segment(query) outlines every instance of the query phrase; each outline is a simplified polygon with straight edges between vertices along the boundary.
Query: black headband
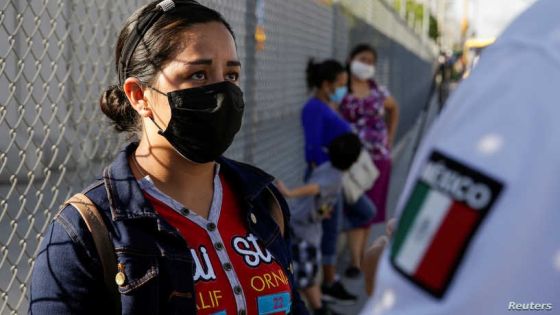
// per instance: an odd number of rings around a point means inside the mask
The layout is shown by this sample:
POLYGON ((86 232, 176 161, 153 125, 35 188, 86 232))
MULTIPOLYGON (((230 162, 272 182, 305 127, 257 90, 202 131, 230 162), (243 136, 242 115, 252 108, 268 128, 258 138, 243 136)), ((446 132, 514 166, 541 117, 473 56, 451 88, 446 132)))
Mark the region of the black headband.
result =
POLYGON ((194 0, 164 0, 157 4, 155 8, 144 16, 139 18, 134 29, 128 37, 123 46, 117 69, 119 82, 119 87, 121 89, 127 77, 128 67, 133 54, 140 42, 148 31, 162 15, 174 9, 176 5, 187 4, 201 5, 194 0))

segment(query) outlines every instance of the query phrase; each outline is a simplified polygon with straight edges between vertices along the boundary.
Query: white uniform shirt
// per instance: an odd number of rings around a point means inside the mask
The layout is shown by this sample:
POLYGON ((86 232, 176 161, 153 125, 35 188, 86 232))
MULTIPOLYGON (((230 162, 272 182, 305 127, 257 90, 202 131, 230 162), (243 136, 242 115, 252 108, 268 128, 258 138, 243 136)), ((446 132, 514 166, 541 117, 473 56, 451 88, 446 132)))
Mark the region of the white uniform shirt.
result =
POLYGON ((422 315, 453 314, 509 314, 516 309, 531 309, 520 313, 534 313, 538 308, 549 314, 560 314, 560 0, 540 0, 515 21, 498 41, 484 52, 478 66, 451 98, 442 114, 428 133, 417 154, 398 206, 399 224, 392 242, 382 256, 378 272, 375 295, 367 303, 361 314, 422 315))

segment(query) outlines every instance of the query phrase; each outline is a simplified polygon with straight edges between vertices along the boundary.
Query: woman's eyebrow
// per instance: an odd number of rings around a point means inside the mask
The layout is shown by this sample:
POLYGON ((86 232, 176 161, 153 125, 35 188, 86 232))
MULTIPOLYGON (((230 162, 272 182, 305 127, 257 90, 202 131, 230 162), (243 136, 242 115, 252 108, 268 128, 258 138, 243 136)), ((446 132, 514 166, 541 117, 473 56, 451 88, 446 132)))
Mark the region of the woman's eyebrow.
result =
POLYGON ((234 61, 228 61, 227 64, 228 67, 232 67, 234 66, 241 67, 241 62, 236 60, 234 61))
MULTIPOLYGON (((189 61, 184 62, 185 65, 212 65, 212 59, 199 59, 195 60, 189 61)), ((239 67, 241 66, 241 62, 236 60, 230 60, 232 61, 228 61, 226 65, 229 67, 237 66, 239 67)))
POLYGON ((212 63, 212 59, 196 59, 198 60, 186 61, 183 63, 186 65, 211 65, 212 63))

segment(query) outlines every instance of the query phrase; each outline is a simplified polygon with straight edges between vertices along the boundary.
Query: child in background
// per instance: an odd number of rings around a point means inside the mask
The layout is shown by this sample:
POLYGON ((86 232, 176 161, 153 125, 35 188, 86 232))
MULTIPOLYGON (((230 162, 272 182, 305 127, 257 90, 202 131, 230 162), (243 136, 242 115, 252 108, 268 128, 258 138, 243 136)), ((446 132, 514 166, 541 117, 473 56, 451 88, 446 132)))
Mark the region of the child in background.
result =
POLYGON ((286 198, 296 198, 290 200, 291 220, 290 225, 293 239, 292 246, 292 251, 294 263, 294 275, 299 286, 315 314, 332 314, 321 302, 321 290, 316 278, 321 261, 320 256, 320 245, 322 234, 322 228, 321 221, 329 216, 339 198, 342 186, 342 174, 358 159, 362 146, 358 137, 352 133, 346 133, 334 139, 328 146, 329 161, 313 169, 309 179, 305 185, 292 189, 288 189, 281 180, 277 182, 278 189, 286 198))

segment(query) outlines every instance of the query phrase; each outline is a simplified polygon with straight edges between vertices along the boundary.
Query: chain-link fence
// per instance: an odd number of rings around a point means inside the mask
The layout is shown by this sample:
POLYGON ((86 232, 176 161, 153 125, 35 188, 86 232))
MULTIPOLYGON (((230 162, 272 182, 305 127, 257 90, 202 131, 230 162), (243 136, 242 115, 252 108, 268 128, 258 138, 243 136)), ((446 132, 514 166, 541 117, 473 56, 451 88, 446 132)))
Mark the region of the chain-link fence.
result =
MULTIPOLYGON (((118 31, 131 12, 146 1, 136 0, 93 0, 87 1, 65 0, 3 0, 0 5, 0 314, 25 313, 27 308, 27 292, 32 264, 42 232, 63 200, 84 187, 95 178, 127 139, 114 133, 99 110, 98 99, 105 87, 117 81, 113 70, 113 51, 118 31)), ((351 7, 331 6, 325 1, 208 0, 203 2, 223 13, 236 31, 240 57, 243 64, 242 84, 246 97, 247 109, 242 130, 226 155, 255 164, 292 184, 299 182, 303 173, 303 144, 298 115, 307 96, 304 77, 305 66, 309 57, 320 59, 334 56, 344 61, 349 47, 361 40, 377 45, 380 51, 379 80, 391 89, 403 108, 401 131, 405 130, 423 103, 431 75, 431 62, 424 46, 421 54, 412 52, 404 43, 419 36, 401 26, 404 35, 397 38, 382 33, 371 21, 352 12, 352 5, 367 5, 361 10, 378 10, 365 4, 374 2, 388 8, 382 1, 354 0, 344 5, 351 7), (264 50, 257 50, 255 36, 257 23, 264 27, 267 38, 264 50)), ((404 24, 397 15, 391 15, 386 21, 404 24)))

